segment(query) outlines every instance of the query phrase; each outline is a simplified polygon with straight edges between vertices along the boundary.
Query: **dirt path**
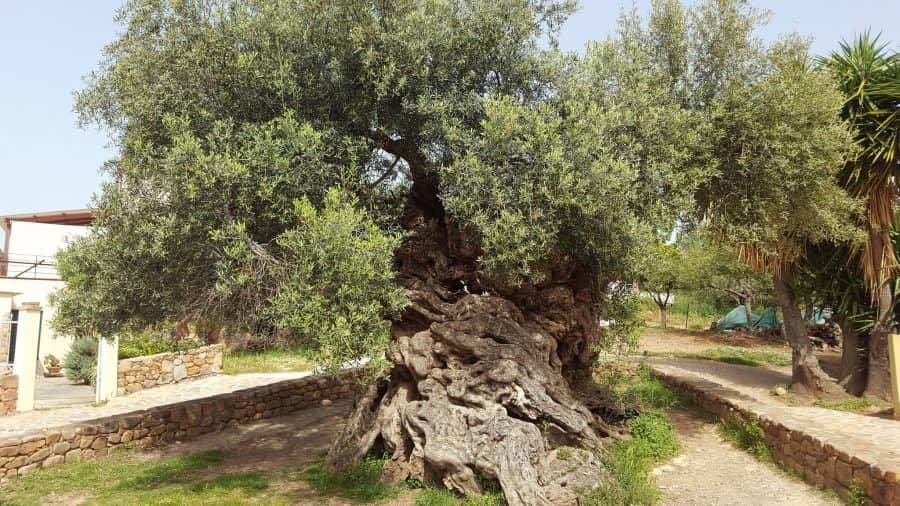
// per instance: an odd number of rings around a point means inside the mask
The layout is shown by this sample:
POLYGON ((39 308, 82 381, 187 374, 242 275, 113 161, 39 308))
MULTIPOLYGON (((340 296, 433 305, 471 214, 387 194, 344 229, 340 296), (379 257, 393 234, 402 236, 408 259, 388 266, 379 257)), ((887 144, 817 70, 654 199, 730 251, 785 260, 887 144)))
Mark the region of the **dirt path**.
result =
POLYGON ((827 496, 800 481, 790 477, 771 466, 760 462, 750 455, 733 447, 719 436, 715 425, 693 416, 685 411, 673 410, 671 416, 679 434, 683 449, 679 456, 653 471, 664 496, 659 504, 669 506, 723 506, 727 505, 812 506, 840 505, 839 500, 827 496))

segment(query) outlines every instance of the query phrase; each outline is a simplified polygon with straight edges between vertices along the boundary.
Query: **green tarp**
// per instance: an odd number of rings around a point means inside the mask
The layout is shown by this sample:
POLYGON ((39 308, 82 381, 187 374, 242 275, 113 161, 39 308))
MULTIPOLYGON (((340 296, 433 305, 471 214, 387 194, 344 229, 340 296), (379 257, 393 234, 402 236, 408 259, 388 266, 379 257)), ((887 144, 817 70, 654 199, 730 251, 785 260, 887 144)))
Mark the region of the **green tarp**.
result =
MULTIPOLYGON (((748 328, 746 311, 743 305, 738 305, 716 323, 715 330, 733 330, 739 328, 748 328)), ((762 314, 750 313, 754 324, 754 328, 772 328, 782 323, 777 318, 774 308, 767 308, 762 314)))

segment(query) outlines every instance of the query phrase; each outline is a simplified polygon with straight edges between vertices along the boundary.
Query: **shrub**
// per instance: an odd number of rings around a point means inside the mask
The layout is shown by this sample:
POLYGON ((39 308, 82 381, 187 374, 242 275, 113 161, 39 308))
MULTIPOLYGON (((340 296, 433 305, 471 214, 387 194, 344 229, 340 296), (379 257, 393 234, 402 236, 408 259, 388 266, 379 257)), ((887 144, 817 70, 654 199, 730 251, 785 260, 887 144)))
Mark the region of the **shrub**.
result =
POLYGON ((679 451, 679 443, 673 426, 665 414, 658 412, 647 412, 629 421, 628 426, 639 450, 645 452, 647 457, 653 461, 658 462, 674 456, 679 451))
POLYGON ((176 339, 164 331, 152 330, 125 332, 119 336, 118 358, 123 359, 169 352, 185 351, 203 345, 197 339, 176 339))
POLYGON ((66 377, 72 382, 81 383, 95 384, 98 343, 97 337, 80 337, 73 342, 69 352, 66 356, 63 363, 66 377))

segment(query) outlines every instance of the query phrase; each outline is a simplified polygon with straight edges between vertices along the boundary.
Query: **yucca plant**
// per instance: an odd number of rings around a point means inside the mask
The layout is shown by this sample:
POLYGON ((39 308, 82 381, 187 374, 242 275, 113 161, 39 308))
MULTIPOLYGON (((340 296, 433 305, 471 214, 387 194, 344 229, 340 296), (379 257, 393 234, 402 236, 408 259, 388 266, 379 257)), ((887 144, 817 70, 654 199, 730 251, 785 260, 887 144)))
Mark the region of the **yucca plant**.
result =
POLYGON ((853 254, 858 257, 863 276, 877 312, 869 343, 869 369, 866 393, 884 398, 890 393, 887 350, 887 334, 894 325, 892 283, 898 264, 890 233, 894 225, 894 207, 899 194, 897 177, 900 173, 900 157, 897 152, 900 145, 900 55, 870 31, 864 31, 851 42, 841 42, 839 50, 819 60, 821 65, 831 71, 846 99, 840 114, 856 128, 857 156, 847 163, 838 179, 850 194, 865 199, 867 239, 861 246, 854 249, 853 254))

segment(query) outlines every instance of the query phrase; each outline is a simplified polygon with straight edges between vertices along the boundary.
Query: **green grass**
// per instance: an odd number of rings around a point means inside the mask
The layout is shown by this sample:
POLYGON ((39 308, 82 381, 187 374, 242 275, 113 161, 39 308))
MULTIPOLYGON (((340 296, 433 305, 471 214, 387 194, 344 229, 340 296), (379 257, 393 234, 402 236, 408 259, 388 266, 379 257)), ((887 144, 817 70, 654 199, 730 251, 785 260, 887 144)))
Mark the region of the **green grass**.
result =
POLYGON ((707 349, 699 353, 689 352, 648 353, 648 355, 691 359, 709 360, 741 365, 757 367, 766 365, 779 366, 791 365, 791 353, 764 350, 748 349, 736 347, 724 346, 707 349))
POLYGON ((402 487, 389 485, 382 482, 381 478, 386 459, 377 459, 369 458, 353 468, 341 473, 332 473, 325 469, 323 459, 319 459, 308 467, 301 475, 301 479, 309 483, 318 494, 324 496, 336 496, 345 498, 358 503, 368 503, 392 498, 396 496, 402 491, 402 487))
POLYGON ((414 506, 504 506, 507 504, 502 493, 498 492, 491 492, 487 491, 482 495, 470 497, 462 497, 445 489, 430 487, 425 489, 415 497, 414 506))
POLYGON ((766 462, 772 462, 774 461, 771 451, 765 442, 765 432, 756 420, 750 420, 731 419, 719 422, 718 427, 723 437, 737 447, 749 452, 760 460, 766 462))
POLYGON ((840 411, 851 412, 863 412, 875 405, 870 400, 861 398, 854 398, 842 401, 832 402, 821 400, 816 400, 813 404, 813 406, 840 411))
MULTIPOLYGON (((324 462, 321 458, 309 466, 299 477, 305 481, 321 496, 341 497, 362 504, 381 502, 395 498, 404 491, 415 488, 422 488, 422 484, 416 481, 412 481, 394 486, 383 483, 381 478, 386 459, 369 458, 359 465, 343 473, 332 473, 324 468, 324 462)), ((489 480, 480 480, 485 494, 471 497, 463 497, 446 489, 429 486, 421 490, 415 497, 415 506, 505 506, 506 502, 498 482, 489 480)))
POLYGON ((615 364, 598 364, 598 372, 596 376, 598 383, 610 385, 613 407, 621 413, 641 412, 645 411, 685 405, 685 401, 673 391, 653 377, 651 367, 645 364, 641 364, 634 370, 625 369, 609 372, 608 368, 615 364))
POLYGON ((579 505, 597 506, 606 505, 650 505, 656 503, 661 497, 651 472, 655 465, 668 459, 675 455, 680 447, 675 430, 664 413, 658 412, 648 412, 633 418, 628 424, 633 437, 615 444, 604 458, 604 462, 611 475, 611 479, 602 483, 593 491, 579 499, 579 505))
POLYGON ((224 457, 220 451, 207 451, 188 456, 151 462, 136 460, 130 453, 122 452, 105 459, 61 465, 29 476, 15 479, 6 484, 0 494, 0 503, 7 505, 43 505, 52 493, 57 497, 81 497, 86 505, 193 505, 220 504, 231 505, 251 503, 260 504, 289 504, 287 497, 264 497, 270 486, 270 478, 260 473, 227 473, 207 478, 205 473, 222 462, 224 457))
POLYGON ((270 350, 259 352, 234 352, 225 354, 223 358, 223 371, 227 374, 270 372, 309 371, 315 368, 315 364, 300 352, 277 350, 270 350))

